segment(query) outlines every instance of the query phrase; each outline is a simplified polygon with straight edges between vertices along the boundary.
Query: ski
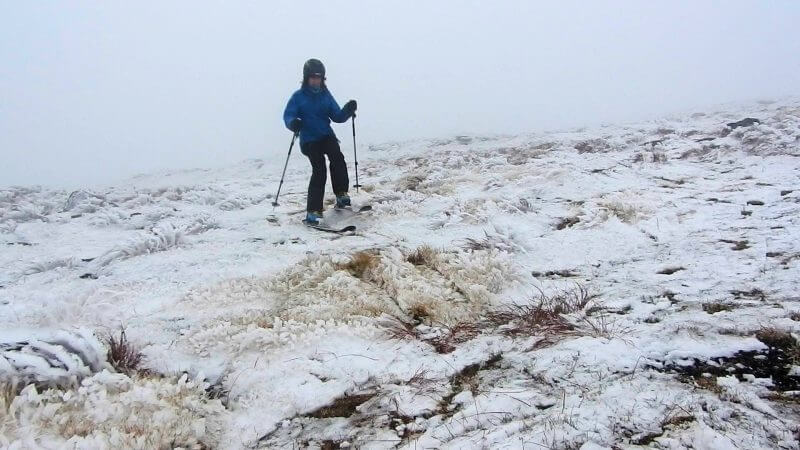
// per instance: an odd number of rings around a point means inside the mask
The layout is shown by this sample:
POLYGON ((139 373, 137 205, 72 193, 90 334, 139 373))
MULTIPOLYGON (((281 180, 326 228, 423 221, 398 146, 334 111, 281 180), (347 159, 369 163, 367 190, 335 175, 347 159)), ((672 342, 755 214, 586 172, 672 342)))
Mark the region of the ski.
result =
POLYGON ((354 232, 357 226, 353 225, 346 226, 342 228, 332 228, 319 225, 308 224, 304 219, 303 223, 310 228, 321 231, 338 234, 342 234, 350 232, 354 232))
POLYGON ((340 208, 336 207, 335 206, 334 211, 349 211, 355 213, 361 213, 373 210, 371 205, 364 205, 356 209, 354 209, 350 207, 346 207, 340 208))

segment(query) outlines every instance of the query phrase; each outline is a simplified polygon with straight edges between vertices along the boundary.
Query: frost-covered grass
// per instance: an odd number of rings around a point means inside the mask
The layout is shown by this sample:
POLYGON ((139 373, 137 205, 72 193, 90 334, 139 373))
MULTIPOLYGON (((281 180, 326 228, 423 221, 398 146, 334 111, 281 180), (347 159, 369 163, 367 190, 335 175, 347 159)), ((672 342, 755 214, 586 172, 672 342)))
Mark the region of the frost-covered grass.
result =
POLYGON ((513 137, 469 136, 371 146, 360 165, 364 187, 353 203, 372 203, 374 211, 359 215, 325 212, 331 224, 358 224, 355 236, 324 235, 301 226, 308 172, 305 160, 291 161, 279 208, 269 206, 282 166, 251 159, 226 168, 139 176, 120 185, 69 192, 33 187, 0 187, 0 446, 15 448, 300 448, 577 448, 798 448, 800 357, 800 223, 800 158, 800 102, 787 99, 626 125, 513 137), (755 116, 759 124, 731 129, 724 124, 755 116))
POLYGON ((141 449, 160 448, 216 448, 219 444, 218 437, 222 428, 222 416, 223 408, 218 400, 208 399, 203 381, 190 381, 185 375, 179 379, 131 378, 121 374, 112 374, 104 371, 84 380, 80 387, 66 391, 55 389, 40 392, 31 384, 13 399, 8 407, 0 410, 0 424, 5 424, 4 434, 0 436, 0 443, 11 448, 36 448, 67 445, 72 448, 137 448, 141 449))

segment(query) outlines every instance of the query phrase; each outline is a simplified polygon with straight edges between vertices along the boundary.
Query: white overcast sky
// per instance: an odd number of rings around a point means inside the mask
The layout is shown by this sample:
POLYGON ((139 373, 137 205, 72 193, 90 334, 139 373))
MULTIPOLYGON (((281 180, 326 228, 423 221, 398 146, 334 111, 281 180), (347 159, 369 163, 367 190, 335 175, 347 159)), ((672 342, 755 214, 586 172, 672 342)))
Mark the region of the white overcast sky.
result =
MULTIPOLYGON (((311 56, 321 59, 328 68, 328 85, 340 104, 353 97, 359 101, 358 133, 363 143, 468 133, 504 134, 654 118, 660 115, 718 104, 800 94, 800 2, 796 1, 499 1, 146 1, 0 1, 0 186, 38 184, 71 188, 112 181, 138 173, 168 168, 216 167, 252 157, 282 162, 291 136, 280 119, 288 97, 299 85, 302 63, 311 56)), ((335 125, 347 156, 351 151, 349 125, 335 125)))

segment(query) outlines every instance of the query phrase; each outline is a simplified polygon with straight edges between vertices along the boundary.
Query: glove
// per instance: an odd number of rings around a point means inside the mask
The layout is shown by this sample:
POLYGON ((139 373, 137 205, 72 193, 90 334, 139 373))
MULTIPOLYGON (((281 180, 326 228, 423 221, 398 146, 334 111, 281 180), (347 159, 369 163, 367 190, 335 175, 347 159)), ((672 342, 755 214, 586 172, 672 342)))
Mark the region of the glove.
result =
POLYGON ((349 100, 344 106, 342 109, 348 116, 353 116, 357 108, 357 102, 354 100, 349 100))
POLYGON ((289 129, 295 133, 298 133, 302 127, 302 121, 300 118, 296 118, 291 121, 289 125, 289 129))

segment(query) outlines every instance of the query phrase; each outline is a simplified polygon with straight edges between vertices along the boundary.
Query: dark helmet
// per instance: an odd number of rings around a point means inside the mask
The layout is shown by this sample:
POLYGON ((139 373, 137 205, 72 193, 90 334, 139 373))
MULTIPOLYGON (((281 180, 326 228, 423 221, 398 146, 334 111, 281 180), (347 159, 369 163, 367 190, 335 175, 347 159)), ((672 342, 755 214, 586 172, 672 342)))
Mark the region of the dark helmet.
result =
POLYGON ((325 68, 323 64, 320 60, 312 58, 305 62, 303 69, 303 78, 305 82, 308 78, 313 75, 318 75, 324 79, 325 77, 325 68))

